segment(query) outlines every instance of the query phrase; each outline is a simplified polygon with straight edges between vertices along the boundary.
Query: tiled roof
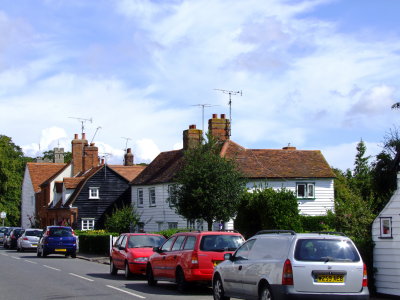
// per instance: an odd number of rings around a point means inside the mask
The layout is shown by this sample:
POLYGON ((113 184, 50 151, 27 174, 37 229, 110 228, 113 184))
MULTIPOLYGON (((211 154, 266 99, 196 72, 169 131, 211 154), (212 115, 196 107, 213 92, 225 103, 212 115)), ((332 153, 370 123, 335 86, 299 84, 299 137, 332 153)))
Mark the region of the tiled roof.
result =
MULTIPOLYGON (((228 139, 224 144, 221 150, 221 156, 235 160, 240 171, 244 174, 246 178, 257 179, 265 178, 268 179, 291 178, 334 178, 335 176, 322 154, 319 150, 260 149, 247 149, 228 139)), ((180 168, 182 164, 183 150, 176 150, 174 151, 164 152, 160 153, 146 169, 135 179, 131 183, 135 185, 146 185, 173 182, 173 178, 180 168)))
POLYGON ((40 185, 47 180, 52 177, 63 169, 67 164, 63 163, 38 163, 29 162, 27 165, 35 194, 36 193, 40 191, 40 185))
POLYGON ((128 181, 130 182, 131 181, 137 177, 146 167, 147 166, 137 165, 130 166, 118 165, 108 165, 109 168, 113 170, 128 181))
POLYGON ((85 177, 67 177, 63 179, 64 185, 66 189, 75 189, 78 185, 85 177))

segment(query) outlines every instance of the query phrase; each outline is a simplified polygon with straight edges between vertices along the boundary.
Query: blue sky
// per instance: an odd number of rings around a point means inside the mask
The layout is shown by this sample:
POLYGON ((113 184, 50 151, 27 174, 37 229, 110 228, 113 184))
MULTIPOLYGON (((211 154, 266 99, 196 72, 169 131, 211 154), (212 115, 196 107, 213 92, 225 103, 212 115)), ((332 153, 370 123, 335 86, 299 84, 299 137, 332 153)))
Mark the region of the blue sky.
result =
POLYGON ((69 150, 74 133, 80 133, 80 123, 70 116, 94 120, 85 124, 88 138, 94 140, 111 163, 121 163, 127 137, 129 147, 133 148, 136 162, 149 162, 161 151, 179 149, 182 145, 182 131, 192 124, 202 127, 201 108, 192 105, 208 103, 215 106, 205 109, 206 120, 214 113, 229 113, 228 96, 214 89, 242 90, 244 95, 232 97, 232 139, 247 148, 281 148, 289 143, 299 149, 320 149, 330 165, 343 169, 352 168, 356 143, 363 138, 371 155, 378 154, 385 133, 398 124, 400 111, 391 111, 390 106, 399 100, 400 56, 400 22, 396 16, 400 2, 391 0, 315 0, 311 1, 275 0, 211 0, 193 1, 99 0, 95 1, 51 0, 2 0, 0 6, 0 134, 8 135, 29 155, 34 156, 59 144, 69 150))

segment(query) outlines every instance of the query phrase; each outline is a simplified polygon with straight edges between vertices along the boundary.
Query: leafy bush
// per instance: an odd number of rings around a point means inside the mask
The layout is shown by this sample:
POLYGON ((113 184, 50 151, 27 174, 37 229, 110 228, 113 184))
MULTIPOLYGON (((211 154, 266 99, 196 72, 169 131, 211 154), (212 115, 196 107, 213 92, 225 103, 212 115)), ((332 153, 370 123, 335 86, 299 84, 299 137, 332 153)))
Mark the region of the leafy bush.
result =
POLYGON ((103 230, 74 230, 74 231, 77 236, 86 235, 108 235, 117 236, 120 234, 116 232, 110 232, 103 230))
POLYGON ((129 205, 123 207, 119 209, 115 209, 112 215, 106 217, 105 226, 108 231, 113 232, 118 232, 119 234, 131 231, 129 230, 134 226, 136 226, 139 220, 139 217, 134 207, 129 205))
POLYGON ((154 232, 155 234, 159 234, 162 235, 168 239, 171 236, 176 233, 180 232, 184 232, 191 231, 191 229, 183 228, 179 228, 175 229, 171 229, 163 230, 158 232, 154 232))
POLYGON ((300 215, 300 218, 302 226, 304 232, 325 231, 336 231, 332 225, 332 218, 329 216, 316 216, 300 215))
POLYGON ((81 231, 79 234, 79 252, 96 254, 109 256, 110 246, 110 233, 106 233, 100 234, 101 233, 93 234, 83 234, 81 231))

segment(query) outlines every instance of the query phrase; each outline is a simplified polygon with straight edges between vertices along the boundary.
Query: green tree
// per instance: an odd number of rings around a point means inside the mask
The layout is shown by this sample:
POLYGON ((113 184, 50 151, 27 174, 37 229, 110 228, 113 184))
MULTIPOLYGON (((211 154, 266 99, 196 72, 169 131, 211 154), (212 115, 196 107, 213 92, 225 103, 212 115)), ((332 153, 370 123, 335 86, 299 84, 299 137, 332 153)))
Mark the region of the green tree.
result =
POLYGON ((276 229, 302 231, 302 227, 299 212, 297 199, 294 193, 286 189, 275 190, 272 188, 256 188, 251 192, 245 193, 242 198, 238 209, 238 213, 235 222, 235 227, 247 237, 254 235, 258 230, 272 229, 276 229))
POLYGON ((24 173, 25 166, 26 162, 33 160, 24 156, 21 148, 13 143, 11 138, 4 135, 0 135, 0 211, 4 211, 7 213, 6 224, 9 225, 18 225, 20 220, 20 209, 21 189, 24 173))
POLYGON ((118 209, 114 209, 112 215, 106 217, 105 226, 108 231, 112 232, 116 232, 120 234, 125 232, 129 232, 132 227, 136 226, 139 220, 139 217, 134 207, 129 205, 118 209))
POLYGON ((370 167, 369 162, 370 156, 365 156, 366 151, 367 149, 365 144, 362 139, 357 145, 356 149, 357 151, 354 164, 354 169, 352 178, 351 183, 356 190, 357 188, 358 193, 365 201, 370 202, 372 198, 372 186, 371 188, 372 182, 372 176, 370 167))
POLYGON ((202 219, 206 221, 208 225, 208 230, 211 230, 213 222, 218 221, 226 222, 236 214, 238 204, 245 189, 245 182, 242 175, 238 170, 235 161, 226 159, 220 156, 221 144, 209 135, 206 142, 201 144, 197 147, 185 151, 184 155, 182 168, 178 172, 175 178, 175 183, 171 190, 170 196, 167 201, 175 208, 175 212, 189 220, 202 219))

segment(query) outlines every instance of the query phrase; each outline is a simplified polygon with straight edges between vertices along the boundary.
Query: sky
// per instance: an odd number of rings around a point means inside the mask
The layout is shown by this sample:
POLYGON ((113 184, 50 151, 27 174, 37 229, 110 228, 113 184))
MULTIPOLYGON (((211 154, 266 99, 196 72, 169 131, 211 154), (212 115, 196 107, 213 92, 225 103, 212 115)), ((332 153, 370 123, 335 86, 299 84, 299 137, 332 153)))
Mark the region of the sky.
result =
POLYGON ((219 90, 239 92, 231 97, 232 140, 247 148, 258 149, 279 149, 289 144, 301 150, 321 150, 330 166, 344 170, 353 167, 357 143, 362 139, 372 160, 382 149, 383 137, 399 123, 400 111, 391 109, 391 105, 399 101, 400 55, 400 1, 385 0, 97 0, 0 0, 0 134, 8 136, 29 156, 35 157, 59 145, 69 152, 74 133, 81 133, 82 123, 89 142, 94 141, 108 163, 121 164, 125 147, 132 148, 136 163, 149 163, 161 152, 182 148, 182 132, 192 124, 201 129, 203 125, 201 104, 208 104, 204 109, 204 127, 213 113, 229 115, 229 95, 219 90))

